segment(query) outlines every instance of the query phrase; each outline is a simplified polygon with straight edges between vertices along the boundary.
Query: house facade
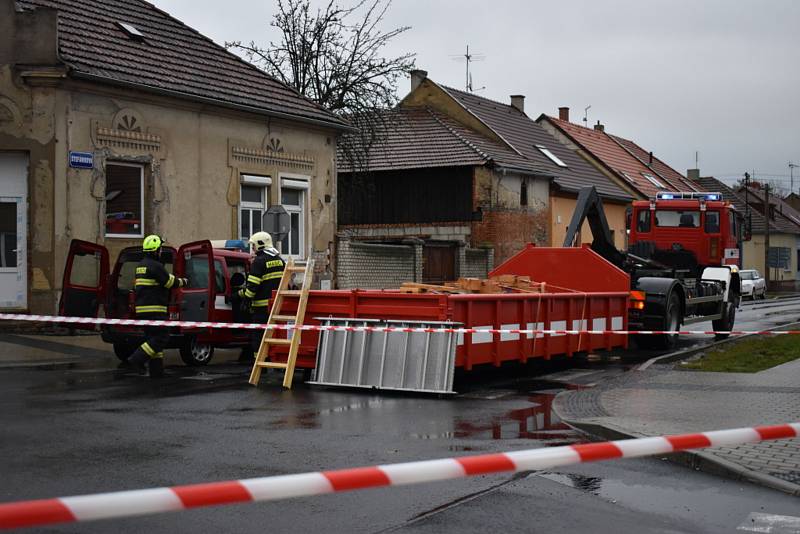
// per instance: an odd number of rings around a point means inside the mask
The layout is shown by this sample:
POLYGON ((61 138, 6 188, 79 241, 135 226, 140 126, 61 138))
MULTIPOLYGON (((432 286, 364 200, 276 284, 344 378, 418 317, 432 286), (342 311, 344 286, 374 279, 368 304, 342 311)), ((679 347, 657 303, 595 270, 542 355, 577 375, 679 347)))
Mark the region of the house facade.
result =
POLYGON ((343 122, 148 3, 132 0, 120 11, 118 2, 26 1, 0 0, 0 220, 4 242, 16 245, 2 250, 0 309, 50 313, 56 310, 65 260, 71 239, 81 239, 106 245, 113 259, 123 247, 139 245, 144 234, 158 233, 175 245, 199 239, 242 239, 261 229, 261 215, 270 205, 282 204, 291 215, 291 232, 279 246, 284 254, 303 259, 316 256, 320 277, 331 276, 330 260, 336 225, 336 136, 346 127, 343 122))

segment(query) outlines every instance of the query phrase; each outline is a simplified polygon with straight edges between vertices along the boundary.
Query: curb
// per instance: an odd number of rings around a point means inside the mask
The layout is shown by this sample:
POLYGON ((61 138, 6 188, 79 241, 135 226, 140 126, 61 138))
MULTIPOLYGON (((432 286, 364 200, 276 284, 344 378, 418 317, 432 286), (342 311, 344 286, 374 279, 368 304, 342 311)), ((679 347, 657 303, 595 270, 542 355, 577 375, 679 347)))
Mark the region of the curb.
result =
MULTIPOLYGON (((634 369, 636 371, 644 371, 654 364, 660 365, 682 360, 717 347, 723 345, 758 335, 759 334, 745 334, 747 335, 734 336, 699 347, 694 347, 675 352, 649 359, 634 369)), ((779 331, 783 329, 792 329, 796 327, 800 327, 800 322, 794 322, 769 329, 765 331, 779 331)))
MULTIPOLYGON (((748 469, 740 465, 718 457, 712 453, 701 451, 680 451, 663 455, 675 462, 706 473, 720 476, 737 481, 755 483, 796 496, 800 496, 800 486, 772 476, 748 469)), ((639 438, 647 436, 633 434, 608 424, 589 421, 574 421, 561 418, 563 422, 589 435, 609 440, 639 438)), ((557 413, 555 401, 552 408, 557 413)), ((564 395, 572 392, 566 391, 559 394, 564 395)))

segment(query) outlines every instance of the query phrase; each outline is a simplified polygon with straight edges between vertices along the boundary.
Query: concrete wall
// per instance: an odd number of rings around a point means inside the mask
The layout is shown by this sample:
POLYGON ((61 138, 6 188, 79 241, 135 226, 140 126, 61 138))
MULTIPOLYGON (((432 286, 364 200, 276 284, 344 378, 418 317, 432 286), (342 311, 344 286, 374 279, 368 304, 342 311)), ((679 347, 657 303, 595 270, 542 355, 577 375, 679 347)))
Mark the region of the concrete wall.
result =
MULTIPOLYGON (((65 259, 71 239, 82 239, 106 245, 113 259, 121 248, 141 244, 141 238, 105 237, 105 168, 107 161, 141 163, 145 169, 144 233, 160 233, 175 245, 199 239, 229 239, 238 237, 239 176, 244 173, 272 177, 270 204, 280 204, 280 178, 305 178, 310 185, 306 199, 305 255, 317 258, 317 274, 330 273, 329 259, 336 228, 335 131, 174 99, 164 98, 146 93, 69 80, 56 64, 20 68, 0 63, 0 150, 26 152, 29 156, 29 277, 31 287, 28 301, 30 312, 47 313, 55 311, 65 259), (94 169, 86 170, 68 168, 68 151, 85 151, 94 153, 94 169)), ((0 35, 5 27, 12 18, 0 20, 0 35)), ((53 36, 39 35, 41 42, 53 41, 53 36)))
MULTIPOLYGON (((552 230, 550 246, 558 247, 562 246, 564 238, 575 208, 577 198, 568 196, 554 195, 550 197, 551 207, 551 226, 552 230)), ((613 232, 615 246, 621 250, 625 250, 627 246, 626 239, 626 208, 630 205, 613 203, 606 200, 603 204, 609 226, 613 232)), ((589 225, 585 222, 580 230, 581 243, 591 243, 593 238, 589 225)))

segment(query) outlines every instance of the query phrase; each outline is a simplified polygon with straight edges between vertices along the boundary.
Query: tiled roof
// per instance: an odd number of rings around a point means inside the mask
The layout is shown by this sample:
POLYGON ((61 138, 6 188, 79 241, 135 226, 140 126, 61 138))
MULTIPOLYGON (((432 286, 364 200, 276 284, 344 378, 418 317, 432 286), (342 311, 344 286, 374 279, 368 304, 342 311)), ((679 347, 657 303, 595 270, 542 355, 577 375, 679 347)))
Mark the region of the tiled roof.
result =
POLYGON ((583 187, 594 186, 602 196, 626 200, 630 200, 631 196, 572 150, 562 144, 541 126, 513 106, 501 103, 473 94, 447 87, 440 86, 460 104, 490 128, 519 154, 554 178, 554 182, 560 189, 571 192, 577 192, 583 187), (536 146, 543 146, 565 163, 566 167, 559 166, 539 150, 536 146))
POLYGON ((138 88, 245 110, 327 124, 336 128, 347 126, 344 122, 313 102, 144 0, 18 0, 17 5, 24 9, 46 7, 58 9, 59 54, 72 76, 88 78, 111 84, 133 85, 138 88), (140 40, 131 39, 118 23, 130 23, 145 36, 140 40))
MULTIPOLYGON (((770 222, 770 227, 771 231, 785 233, 800 234, 800 214, 780 198, 776 196, 770 195, 770 204, 775 206, 773 210, 774 218, 770 222)), ((751 187, 747 189, 748 202, 751 204, 751 213, 755 211, 752 206, 756 205, 761 207, 764 203, 764 191, 751 187)), ((741 187, 736 191, 740 198, 745 198, 745 187, 741 187)), ((756 225, 754 218, 753 227, 753 233, 756 233, 756 225)), ((761 227, 759 233, 763 233, 763 223, 761 227)))
MULTIPOLYGON (((376 141, 370 148, 366 168, 373 171, 419 168, 463 166, 479 166, 498 162, 517 167, 526 172, 537 174, 540 170, 504 146, 470 130, 442 114, 427 108, 396 108, 383 114, 382 119, 376 123, 376 141)), ((352 164, 345 155, 344 148, 349 142, 359 142, 358 132, 344 135, 339 145, 337 168, 341 172, 353 172, 352 164)))
MULTIPOLYGON (((749 212, 746 208, 745 197, 743 189, 735 190, 713 177, 701 177, 696 181, 698 189, 711 192, 719 192, 723 195, 723 199, 732 203, 738 212, 743 216, 749 213, 751 221, 751 230, 753 234, 765 234, 765 217, 756 209, 752 205, 753 197, 758 198, 760 203, 763 203, 763 196, 759 196, 760 192, 750 189, 748 195, 748 202, 752 203, 749 212)), ((789 219, 776 210, 776 217, 770 224, 770 232, 800 234, 800 226, 791 223, 789 219)))
POLYGON ((581 126, 553 117, 543 115, 541 119, 549 121, 585 150, 601 162, 608 168, 627 181, 644 196, 651 197, 661 190, 643 175, 648 174, 666 186, 667 190, 682 190, 684 186, 673 185, 667 180, 662 179, 641 161, 635 157, 620 143, 604 132, 581 126))
POLYGON ((654 171, 659 177, 668 182, 678 191, 694 191, 695 187, 690 180, 668 165, 656 157, 644 149, 634 142, 618 136, 608 134, 615 140, 631 153, 634 157, 654 171))

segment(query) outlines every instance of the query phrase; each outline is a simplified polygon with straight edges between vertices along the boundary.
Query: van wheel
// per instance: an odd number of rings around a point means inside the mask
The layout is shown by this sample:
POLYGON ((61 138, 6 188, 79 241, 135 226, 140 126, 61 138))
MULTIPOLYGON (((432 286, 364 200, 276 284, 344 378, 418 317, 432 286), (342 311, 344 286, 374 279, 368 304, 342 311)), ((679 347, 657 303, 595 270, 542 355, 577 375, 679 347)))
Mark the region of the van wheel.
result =
POLYGON ((190 336, 186 341, 179 349, 180 356, 184 363, 189 366, 202 366, 207 365, 212 358, 214 353, 214 348, 212 345, 198 342, 196 337, 190 336))
POLYGON ((129 343, 123 342, 113 342, 113 349, 115 354, 120 361, 126 361, 133 353, 136 350, 137 346, 129 343))

